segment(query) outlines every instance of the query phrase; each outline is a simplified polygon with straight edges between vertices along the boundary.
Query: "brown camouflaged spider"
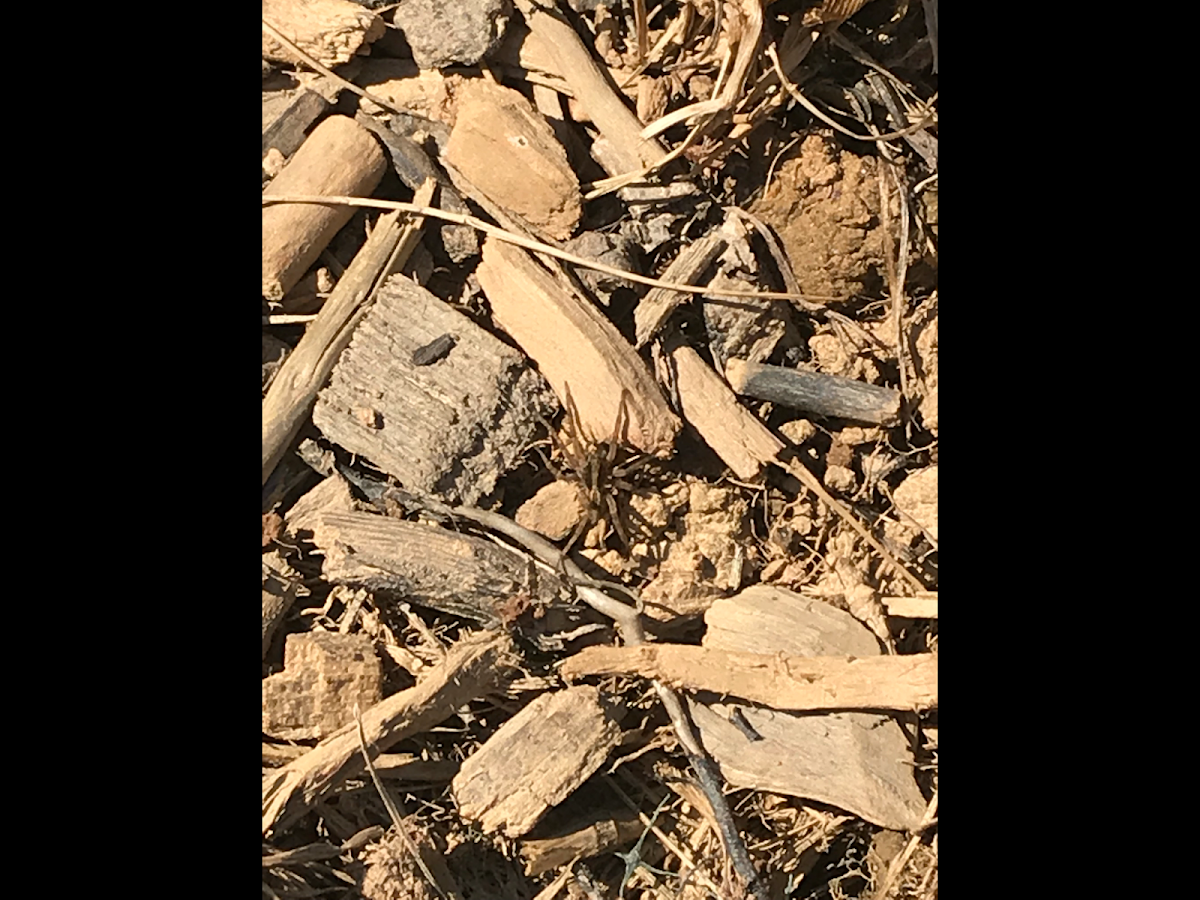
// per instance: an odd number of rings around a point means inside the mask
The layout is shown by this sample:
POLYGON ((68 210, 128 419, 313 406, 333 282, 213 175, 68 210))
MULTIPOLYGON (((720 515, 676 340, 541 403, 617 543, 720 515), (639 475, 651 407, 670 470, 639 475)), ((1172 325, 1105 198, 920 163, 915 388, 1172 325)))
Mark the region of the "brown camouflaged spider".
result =
POLYGON ((628 447, 629 405, 632 398, 627 389, 622 391, 613 431, 607 440, 599 441, 585 430, 568 387, 564 399, 565 416, 557 436, 552 428, 548 428, 552 447, 559 460, 559 466, 542 456, 548 467, 558 479, 575 485, 586 513, 568 539, 564 551, 569 552, 580 538, 599 525, 603 525, 600 540, 602 545, 611 527, 627 554, 630 546, 629 534, 622 517, 618 499, 619 493, 632 494, 639 488, 628 478, 654 460, 651 455, 626 451, 625 458, 618 462, 623 447, 628 447))

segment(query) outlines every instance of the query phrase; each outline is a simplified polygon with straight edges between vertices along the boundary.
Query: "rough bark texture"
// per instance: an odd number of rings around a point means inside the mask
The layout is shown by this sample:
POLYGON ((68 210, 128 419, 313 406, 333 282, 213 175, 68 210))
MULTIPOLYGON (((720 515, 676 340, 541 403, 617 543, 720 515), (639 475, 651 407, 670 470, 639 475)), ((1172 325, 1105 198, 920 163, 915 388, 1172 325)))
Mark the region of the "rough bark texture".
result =
POLYGON ((442 528, 368 513, 326 513, 314 528, 313 542, 324 554, 322 576, 330 582, 389 592, 415 603, 491 625, 497 625, 512 607, 514 596, 526 595, 526 605, 549 606, 566 592, 558 578, 543 571, 530 573, 521 558, 489 541, 442 528))
POLYGON ((366 708, 380 702, 382 672, 370 638, 361 634, 352 635, 330 632, 288 635, 285 655, 285 670, 263 680, 262 732, 280 740, 322 739, 352 721, 354 707, 366 708))
POLYGON ((449 502, 472 504, 492 490, 498 479, 520 456, 534 436, 540 417, 551 417, 554 407, 553 396, 519 351, 505 345, 444 302, 405 278, 393 277, 379 292, 377 301, 359 325, 314 408, 313 421, 329 439, 369 461, 413 491, 430 493, 449 502), (432 353, 439 339, 445 352, 432 353))

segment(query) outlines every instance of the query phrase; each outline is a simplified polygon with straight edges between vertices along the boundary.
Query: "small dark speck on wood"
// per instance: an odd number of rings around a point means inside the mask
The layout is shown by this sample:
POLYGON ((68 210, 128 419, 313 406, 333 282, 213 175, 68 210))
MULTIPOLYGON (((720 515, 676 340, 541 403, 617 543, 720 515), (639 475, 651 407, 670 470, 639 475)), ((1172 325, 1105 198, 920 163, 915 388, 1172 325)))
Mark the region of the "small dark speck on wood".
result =
POLYGON ((453 335, 448 333, 442 335, 412 353, 412 364, 416 366, 427 366, 437 362, 446 357, 457 342, 457 338, 453 335))

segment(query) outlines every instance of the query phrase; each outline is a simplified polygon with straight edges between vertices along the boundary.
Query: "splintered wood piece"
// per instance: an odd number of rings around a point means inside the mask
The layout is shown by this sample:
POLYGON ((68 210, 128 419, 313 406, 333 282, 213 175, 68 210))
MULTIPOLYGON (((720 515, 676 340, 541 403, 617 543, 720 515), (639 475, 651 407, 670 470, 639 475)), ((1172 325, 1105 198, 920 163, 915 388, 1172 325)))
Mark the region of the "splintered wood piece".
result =
POLYGON ((359 509, 358 503, 353 496, 349 483, 341 474, 335 471, 297 500, 288 511, 285 518, 288 530, 293 535, 302 530, 311 532, 323 513, 330 512, 353 512, 359 509))
POLYGON ((505 724, 464 763, 451 785, 462 817, 476 822, 485 833, 500 831, 511 839, 526 834, 547 811, 563 801, 601 766, 622 738, 618 712, 602 702, 598 687, 580 686, 539 696, 505 724))
POLYGON ((850 614, 822 600, 770 585, 754 585, 731 597, 716 601, 705 613, 706 633, 703 642, 704 646, 742 653, 780 653, 793 657, 809 657, 840 655, 862 658, 881 655, 879 640, 850 614))
MULTIPOLYGON (((407 737, 418 734, 446 720, 460 708, 499 686, 513 648, 507 634, 484 632, 464 638, 452 647, 442 662, 431 668, 414 688, 394 694, 362 713, 361 719, 368 746, 380 753, 407 737)), ((262 828, 264 837, 286 829, 332 789, 365 770, 356 724, 352 723, 336 732, 303 756, 264 776, 262 784, 262 828)))
POLYGON ((791 657, 780 654, 735 653, 711 648, 669 644, 647 644, 635 647, 593 646, 581 651, 561 664, 560 674, 569 681, 592 675, 634 675, 663 681, 676 687, 730 696, 780 710, 804 711, 846 709, 928 709, 937 707, 937 657, 933 654, 867 657, 791 657))
POLYGON ((397 275, 377 292, 376 302, 360 323, 313 409, 313 421, 329 439, 395 477, 409 490, 432 494, 447 501, 471 505, 494 488, 499 477, 515 463, 533 439, 541 420, 552 415, 556 405, 550 390, 521 353, 501 341, 412 281, 397 275))
MULTIPOLYGON (((719 229, 715 229, 682 250, 662 274, 662 280, 682 284, 695 284, 728 246, 728 239, 719 229)), ((638 304, 634 312, 635 322, 636 345, 639 350, 654 336, 677 306, 688 299, 689 295, 661 288, 652 288, 638 304)))
POLYGON ((640 170, 661 161, 668 154, 658 140, 642 138, 642 124, 571 25, 556 11, 526 0, 518 0, 518 5, 531 31, 530 39, 541 44, 546 55, 553 59, 555 72, 567 81, 575 97, 604 137, 608 139, 621 170, 609 172, 614 176, 640 170))
POLYGON ((526 874, 533 877, 561 866, 567 866, 575 860, 598 856, 636 840, 647 828, 636 815, 627 813, 618 816, 593 816, 591 822, 583 828, 578 825, 570 832, 552 837, 522 841, 520 853, 526 863, 526 874))
POLYGON ((597 441, 611 437, 624 396, 629 416, 628 442, 642 451, 663 457, 670 455, 681 421, 675 416, 643 361, 607 318, 591 304, 558 283, 526 251, 491 237, 484 244, 482 263, 476 270, 497 324, 507 332, 533 360, 565 405, 568 392, 580 417, 582 428, 597 441))
MULTIPOLYGON (((386 157, 371 133, 346 116, 331 116, 316 127, 285 167, 263 192, 265 196, 296 194, 369 196, 379 183, 386 169, 386 157)), ((275 203, 262 206, 262 295, 269 300, 278 301, 293 287, 333 237, 352 217, 354 208, 343 205, 275 203)))
MULTIPOLYGON (((263 0, 261 17, 326 67, 334 67, 350 61, 364 45, 377 40, 385 34, 386 25, 378 15, 349 0, 263 0)), ((301 62, 293 53, 264 30, 262 36, 262 57, 275 62, 294 63, 301 62)))
POLYGON ((262 680, 262 733, 281 740, 302 740, 326 737, 352 721, 355 705, 364 708, 378 703, 381 698, 381 668, 370 637, 330 632, 314 632, 288 635, 285 651, 285 670, 262 680))
POLYGON ((729 359, 724 370, 731 386, 739 394, 776 403, 816 415, 841 418, 881 425, 891 425, 899 422, 901 395, 892 389, 838 376, 804 370, 749 362, 738 359, 729 359))
MULTIPOLYGON (((726 780, 733 785, 806 798, 836 806, 884 828, 907 831, 918 825, 927 805, 913 777, 912 752, 904 732, 893 718, 865 711, 802 715, 749 705, 692 702, 688 705, 706 748, 717 761, 726 780)), ((876 638, 849 614, 828 604, 776 587, 758 585, 730 598, 716 601, 706 613, 705 647, 738 653, 781 654, 788 656, 852 656, 864 660, 882 655, 876 638)))
MULTIPOLYGON (((389 266, 401 266, 406 262, 420 236, 424 217, 402 218, 398 211, 380 217, 373 232, 340 279, 315 320, 310 324, 301 340, 284 361, 263 399, 262 414, 262 479, 264 484, 308 417, 317 393, 324 384, 342 351, 349 342, 357 322, 378 281, 387 275, 389 266)), ((424 205, 430 203, 436 184, 430 180, 413 198, 424 205)))
POLYGON ((455 124, 441 157, 493 203, 520 217, 525 223, 555 239, 569 238, 581 218, 582 202, 578 180, 551 127, 519 92, 480 80, 464 83, 456 94, 457 110, 455 124))
POLYGON ((681 412, 703 439, 741 480, 755 480, 764 466, 785 448, 783 443, 740 403, 726 384, 690 346, 680 345, 671 352, 681 412))
POLYGON ((314 528, 313 542, 324 555, 322 574, 328 582, 399 594, 411 602, 494 626, 512 610, 515 596, 525 596, 525 608, 533 604, 548 606, 566 591, 557 577, 541 570, 530 574, 520 557, 486 540, 441 528, 368 513, 325 513, 314 528))

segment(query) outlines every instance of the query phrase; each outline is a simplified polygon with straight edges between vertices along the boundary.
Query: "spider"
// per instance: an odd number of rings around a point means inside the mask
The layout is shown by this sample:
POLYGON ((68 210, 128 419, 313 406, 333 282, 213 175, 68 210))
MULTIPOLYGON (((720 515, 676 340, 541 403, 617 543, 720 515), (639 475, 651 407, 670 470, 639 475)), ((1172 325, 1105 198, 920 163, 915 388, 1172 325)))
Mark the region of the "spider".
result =
POLYGON ((610 526, 627 554, 630 547, 629 533, 623 521, 618 503, 618 492, 633 493, 639 489, 629 478, 653 460, 649 454, 634 453, 617 463, 621 449, 628 441, 630 393, 626 388, 622 390, 613 431, 606 441, 598 441, 585 430, 568 386, 564 391, 565 416, 557 436, 548 427, 552 445, 560 460, 562 468, 543 457, 549 469, 560 479, 575 485, 585 508, 585 514, 568 539, 564 550, 569 553, 579 539, 598 525, 602 526, 600 544, 606 539, 610 526))

